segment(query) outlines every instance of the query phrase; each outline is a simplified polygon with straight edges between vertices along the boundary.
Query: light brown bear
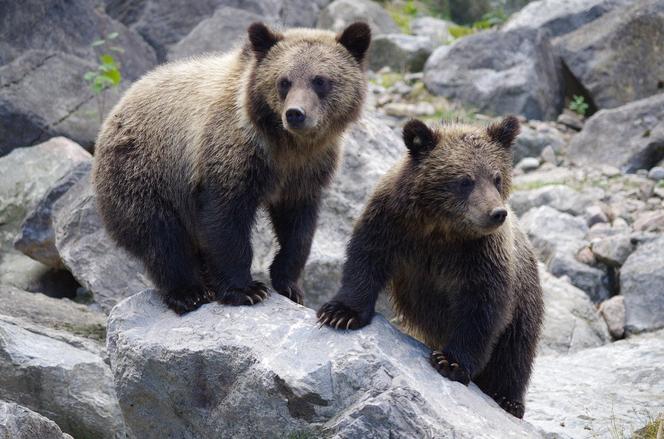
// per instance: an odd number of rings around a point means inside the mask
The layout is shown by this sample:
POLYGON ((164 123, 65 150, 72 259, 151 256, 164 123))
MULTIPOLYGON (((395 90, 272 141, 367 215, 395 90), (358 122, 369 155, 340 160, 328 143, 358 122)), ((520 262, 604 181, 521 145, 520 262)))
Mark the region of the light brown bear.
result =
POLYGON ((507 411, 520 419, 524 413, 524 396, 536 351, 543 313, 543 302, 536 261, 527 238, 521 230, 507 204, 510 190, 512 165, 511 145, 519 131, 519 121, 509 116, 501 122, 485 128, 459 124, 429 126, 415 119, 404 126, 403 135, 409 154, 381 181, 358 222, 348 246, 340 290, 332 300, 321 307, 318 313, 320 321, 336 328, 357 329, 370 323, 378 293, 388 286, 397 312, 402 316, 406 329, 433 349, 430 359, 434 367, 443 375, 467 385, 471 379, 507 411))
POLYGON ((102 127, 95 148, 94 180, 99 210, 111 238, 145 263, 148 273, 172 310, 184 314, 213 299, 232 305, 254 304, 267 297, 267 286, 252 279, 250 269, 252 260, 251 233, 257 210, 263 206, 269 213, 280 247, 269 270, 274 290, 302 304, 302 292, 297 282, 310 251, 322 190, 330 183, 340 155, 340 136, 348 125, 359 117, 366 91, 365 56, 370 43, 370 29, 365 23, 354 23, 338 34, 323 30, 295 29, 277 33, 259 22, 249 26, 247 44, 229 53, 190 59, 161 66, 134 84, 111 112, 102 127))

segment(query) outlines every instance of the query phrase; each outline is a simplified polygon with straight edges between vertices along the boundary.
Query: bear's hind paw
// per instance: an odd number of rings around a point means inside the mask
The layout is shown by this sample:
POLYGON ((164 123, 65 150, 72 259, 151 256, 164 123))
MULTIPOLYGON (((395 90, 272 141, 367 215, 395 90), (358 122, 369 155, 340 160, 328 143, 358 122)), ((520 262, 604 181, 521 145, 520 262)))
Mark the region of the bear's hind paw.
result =
POLYGON ((169 308, 179 315, 181 315, 195 310, 214 299, 213 294, 207 290, 196 288, 189 288, 189 289, 173 291, 164 295, 164 302, 169 308))
POLYGON ((282 290, 277 290, 278 293, 288 298, 299 305, 303 305, 303 294, 299 286, 293 283, 288 286, 282 290))
POLYGON ((511 400, 503 396, 502 397, 496 394, 492 397, 498 404, 501 408, 510 414, 520 419, 524 417, 525 409, 524 404, 518 401, 511 400))
POLYGON ((465 385, 468 385, 470 381, 470 375, 466 368, 448 353, 447 354, 440 351, 434 350, 430 356, 431 365, 443 376, 451 380, 459 382, 465 385))

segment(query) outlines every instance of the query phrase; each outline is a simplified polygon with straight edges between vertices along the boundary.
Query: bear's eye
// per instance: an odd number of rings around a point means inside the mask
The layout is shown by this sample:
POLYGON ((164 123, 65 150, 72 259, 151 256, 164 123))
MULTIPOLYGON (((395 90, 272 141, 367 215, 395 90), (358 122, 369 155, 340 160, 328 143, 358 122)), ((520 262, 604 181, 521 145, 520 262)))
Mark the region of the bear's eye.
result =
POLYGON ((500 174, 496 174, 494 178, 494 183, 497 188, 501 188, 500 187, 502 183, 502 178, 500 174))
POLYGON ((328 94, 330 90, 331 86, 330 82, 327 78, 320 76, 315 76, 311 82, 314 90, 321 98, 328 94))
POLYGON ((281 78, 278 82, 278 90, 281 97, 284 98, 288 92, 292 84, 291 81, 286 78, 281 78))
POLYGON ((469 176, 465 176, 458 180, 457 185, 459 192, 466 194, 470 193, 474 187, 475 183, 473 179, 469 176))

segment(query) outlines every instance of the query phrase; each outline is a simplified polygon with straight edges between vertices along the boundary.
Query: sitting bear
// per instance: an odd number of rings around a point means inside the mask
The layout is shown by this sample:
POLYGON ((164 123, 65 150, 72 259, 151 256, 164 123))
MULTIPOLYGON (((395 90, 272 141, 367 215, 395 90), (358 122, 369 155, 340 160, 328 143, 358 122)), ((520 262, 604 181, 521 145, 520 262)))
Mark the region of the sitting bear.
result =
POLYGON ((412 120, 403 128, 403 138, 410 153, 382 179, 355 227, 347 252, 340 289, 334 298, 320 308, 318 315, 321 322, 336 328, 357 329, 371 322, 378 293, 387 286, 396 310, 403 319, 405 329, 433 349, 430 358, 432 365, 445 377, 466 384, 472 380, 508 412, 521 419, 524 413, 524 395, 530 376, 542 322, 543 302, 536 261, 528 241, 506 203, 510 192, 512 164, 511 146, 520 129, 518 119, 508 116, 501 122, 482 128, 459 124, 428 126, 419 120, 412 120))
POLYGON ((251 305, 268 297, 265 284, 252 279, 250 270, 252 261, 251 233, 258 208, 266 208, 280 246, 269 272, 274 290, 301 304, 303 299, 298 280, 309 253, 323 190, 330 182, 338 163, 341 136, 347 126, 359 117, 366 92, 365 57, 371 37, 368 25, 355 22, 338 34, 323 30, 299 29, 276 32, 259 22, 249 26, 247 43, 230 53, 193 58, 160 66, 132 85, 104 122, 96 144, 93 178, 99 212, 112 239, 143 262, 149 275, 162 294, 167 305, 177 313, 188 312, 213 299, 231 305, 251 305))

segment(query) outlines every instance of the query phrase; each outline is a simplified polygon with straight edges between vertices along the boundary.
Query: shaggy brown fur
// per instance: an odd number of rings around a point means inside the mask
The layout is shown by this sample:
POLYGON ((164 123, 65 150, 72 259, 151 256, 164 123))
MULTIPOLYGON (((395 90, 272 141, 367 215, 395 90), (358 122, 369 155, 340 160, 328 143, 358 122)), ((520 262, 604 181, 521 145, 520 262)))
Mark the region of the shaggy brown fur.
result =
POLYGON ((259 22, 249 28, 247 44, 230 53, 191 59, 160 66, 132 86, 106 119, 97 141, 94 179, 99 209, 109 234, 122 246, 141 259, 169 306, 178 313, 190 311, 213 298, 228 304, 253 304, 267 297, 267 287, 251 279, 251 231, 257 208, 265 207, 270 215, 280 246, 271 268, 271 281, 276 291, 302 303, 302 294, 297 282, 310 250, 322 189, 329 183, 338 163, 340 135, 359 115, 365 95, 364 55, 371 41, 368 25, 357 22, 338 35, 327 31, 295 28, 278 34, 259 22))
POLYGON ((404 129, 404 140, 411 153, 382 180, 357 224, 348 247, 341 288, 333 300, 322 306, 318 314, 322 322, 336 328, 357 329, 371 322, 378 292, 388 286, 397 312, 402 316, 406 329, 433 349, 431 360, 434 367, 445 377, 467 384, 471 379, 511 414, 522 418, 524 411, 523 401, 539 336, 543 309, 542 295, 535 258, 525 235, 519 230, 516 219, 507 206, 510 184, 512 158, 510 148, 519 129, 518 121, 511 117, 485 129, 464 125, 446 125, 430 128, 420 121, 410 121, 404 129))

